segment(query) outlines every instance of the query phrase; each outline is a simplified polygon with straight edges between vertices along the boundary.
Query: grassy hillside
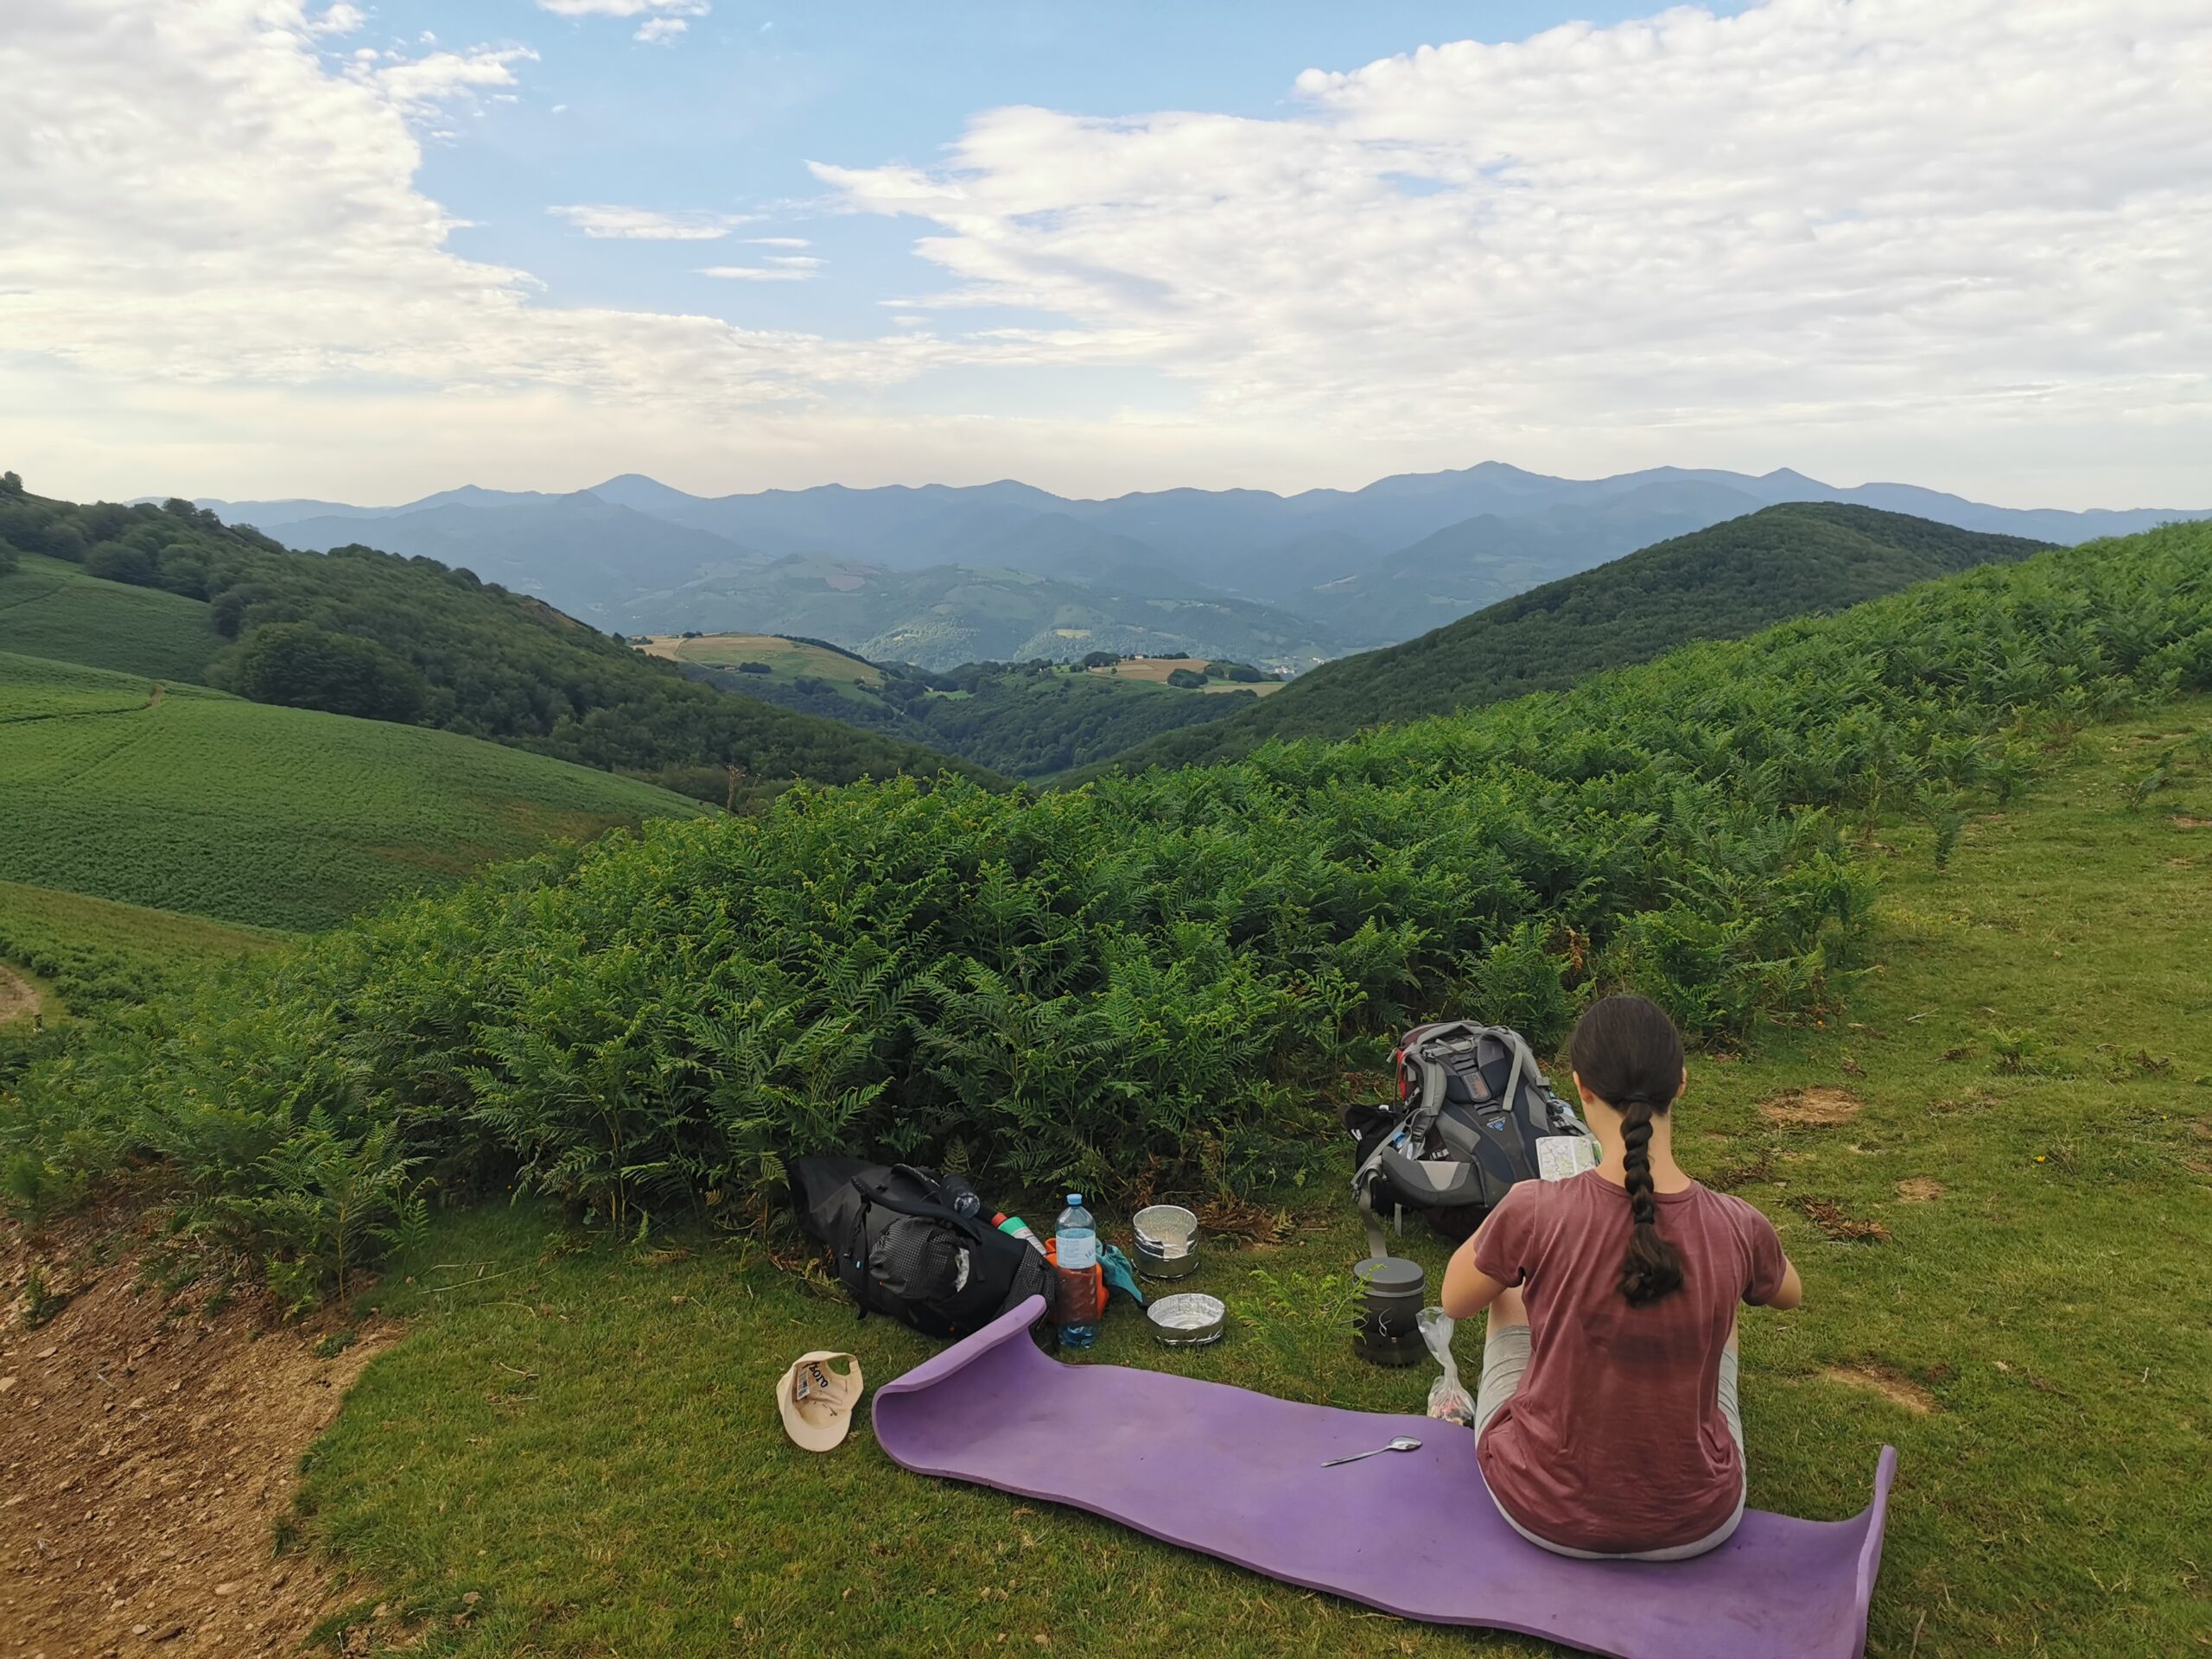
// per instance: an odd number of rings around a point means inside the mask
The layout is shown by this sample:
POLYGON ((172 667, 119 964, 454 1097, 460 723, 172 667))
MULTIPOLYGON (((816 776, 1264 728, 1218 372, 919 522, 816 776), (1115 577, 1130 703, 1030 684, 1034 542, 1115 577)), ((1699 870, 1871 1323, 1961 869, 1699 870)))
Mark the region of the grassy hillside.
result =
POLYGON ((451 885, 484 864, 649 817, 688 816, 703 810, 690 800, 641 784, 454 734, 253 703, 208 690, 0 653, 0 879, 264 927, 322 928, 397 893, 451 885))
POLYGON ((226 641, 214 631, 207 605, 161 590, 132 587, 90 576, 77 564, 33 554, 23 556, 13 574, 0 574, 0 651, 181 681, 199 681, 226 641))
POLYGON ((866 1439, 820 1459, 790 1452, 753 1398, 805 1347, 859 1343, 877 1380, 919 1358, 923 1344, 766 1270, 789 1154, 852 1145, 962 1166, 997 1202, 1076 1184, 1118 1211, 1159 1192, 1223 1204, 1199 1284, 1230 1301, 1231 1337, 1207 1355, 1159 1357, 1125 1314, 1108 1319, 1102 1358, 1176 1365, 1299 1397, 1403 1409, 1427 1377, 1357 1365, 1344 1346, 1344 1270, 1360 1249, 1326 1102, 1416 1017, 1480 1013, 1555 1046, 1581 997, 1622 987, 1657 995, 1703 1040, 1680 1135, 1687 1163, 1775 1215, 1812 1291, 1802 1313, 1746 1320, 1752 1502, 1820 1516, 1855 1510, 1882 1439, 1905 1451, 1873 1650, 2171 1653, 2201 1624, 2202 1320, 2207 1048, 2196 1020, 2202 823, 2212 816, 2212 527, 2187 527, 1993 568, 1509 703, 1338 744, 1281 745, 1236 766, 1132 777, 1041 798, 899 782, 787 794, 761 816, 658 825, 309 940, 186 1002, 115 1021, 0 1095, 0 1185, 22 1206, 60 1203, 120 1163, 169 1176, 185 1235, 256 1253, 288 1299, 348 1293, 364 1261, 410 1239, 385 1303, 423 1321, 309 1461, 300 1527, 435 1623, 435 1652, 690 1653, 741 1630, 765 1645, 875 1651, 1062 1640, 1102 1651, 1333 1653, 1387 1631, 1413 1652, 1533 1655, 1535 1643, 1391 1625, 1068 1515, 892 1473, 866 1439), (514 1200, 434 1221, 428 1203, 497 1185, 514 1200), (1307 1210, 1306 1235, 1254 1217, 1255 1196, 1307 1210), (1225 1247, 1238 1215, 1276 1245, 1242 1258, 1225 1247), (855 1502, 883 1523, 857 1534, 817 1522, 855 1502), (540 1197, 601 1224, 563 1236, 540 1197), (1789 1090, 1834 1089, 1816 1122, 1789 1090))
POLYGON ((162 992, 188 988, 194 977, 280 944, 284 934, 74 893, 0 880, 0 962, 29 972, 52 995, 45 1010, 49 1018, 137 1003, 162 992))
MULTIPOLYGON (((1884 903, 1846 1014, 1819 1027, 1764 1030, 1745 1056, 1694 1059, 1675 1147, 1692 1173, 1735 1191, 1773 1218, 1807 1284, 1802 1310, 1745 1315, 1743 1395, 1752 1504, 1830 1520, 1860 1507, 1880 1444, 1902 1454, 1866 1651, 1878 1659, 2024 1653, 2091 1659, 2191 1653, 2202 1630, 2203 1400, 2212 1338, 2196 1308, 2212 1182, 2212 1022, 2175 1019, 2177 996, 2202 982, 2200 903, 2212 831, 2177 825, 2212 816, 2212 768, 2191 745, 2212 723, 2202 698, 2085 738, 2076 760, 2004 810, 1975 813, 1947 871, 1935 869, 1925 826, 1893 817, 1879 827, 1884 903), (1841 1088, 1850 1122, 1823 1128, 1789 1122, 1790 1090, 1841 1088), (2178 749, 2175 781, 2143 810, 2128 804, 2151 760, 2178 749)), ((789 1359, 812 1346, 853 1349, 877 1388, 937 1350, 887 1319, 862 1321, 751 1253, 677 1234, 641 1250, 563 1229, 553 1211, 499 1205, 443 1221, 372 1297, 408 1333, 372 1366, 308 1462, 298 1529, 377 1588, 359 1602, 469 1616, 432 1638, 439 1655, 688 1656, 741 1640, 760 1652, 911 1653, 1050 1650, 1264 1658, 1376 1652, 1441 1659, 1530 1659, 1562 1651, 1535 1640, 1381 1619, 1058 1507, 905 1473, 876 1448, 863 1410, 846 1446, 818 1458, 790 1446, 764 1401, 789 1359), (870 1516, 861 1529, 819 1525, 827 1509, 870 1516)), ((1345 1270, 1365 1249, 1338 1165, 1265 1246, 1213 1230, 1192 1287, 1228 1301, 1228 1336, 1217 1349, 1166 1355, 1117 1304, 1093 1357, 1360 1409, 1418 1412, 1433 1370, 1382 1370, 1350 1355, 1340 1323, 1345 1270)), ((1440 1273, 1440 1242, 1413 1227, 1400 1247, 1440 1273)), ((1479 1357, 1478 1321, 1457 1335, 1463 1376, 1479 1357)), ((1126 1217, 1105 1215, 1102 1230, 1127 1245, 1126 1217)))
MULTIPOLYGON (((402 558, 355 545, 321 555, 296 552, 188 504, 79 505, 24 494, 0 486, 0 545, 73 564, 100 582, 77 593, 69 628, 47 651, 79 659, 84 635, 104 631, 93 609, 126 587, 204 602, 204 614, 225 647, 205 668, 207 681, 263 702, 439 728, 656 782, 712 802, 769 797, 797 777, 832 782, 960 766, 927 751, 702 684, 537 601, 427 558, 402 558)), ((108 661, 134 672, 165 672, 118 653, 108 661)), ((107 631, 129 638, 138 624, 122 620, 107 631)))
POLYGON ((0 1122, 0 1153, 17 1194, 73 1191, 107 1157, 164 1151, 184 1160, 202 1224, 264 1258, 308 1295, 333 1272, 312 1184, 270 1154, 305 1134, 328 1157, 388 1171, 350 1189, 355 1224, 404 1200, 402 1148, 459 1184, 496 1175, 632 1228, 655 1214, 766 1215, 789 1154, 870 1144, 1022 1189, 1058 1179, 1115 1199, 1149 1179, 1264 1182, 1304 1170, 1331 1145, 1312 1103, 1382 1034, 1421 1011, 1470 1005, 1554 1042, 1586 995, 1624 987, 1659 998, 1694 1038, 1739 1042, 1772 1021, 1827 1018, 1865 943, 1874 882, 1843 832, 1908 803, 1948 856, 1973 805, 2005 803, 2092 718, 2212 686, 2212 529, 2190 527, 1984 569, 1742 642, 1709 643, 1575 688, 1337 745, 1281 745, 1235 766, 1141 775, 1039 798, 909 781, 790 794, 761 817, 655 824, 524 876, 472 884, 304 945, 254 994, 200 1000, 178 1027, 118 1028, 62 1072, 34 1073, 0 1122), (219 1097, 227 1127, 213 1164, 199 1120, 219 1097))
POLYGON ((1983 534, 1869 508, 1826 504, 1777 505, 1640 550, 1592 570, 1535 588, 1402 645, 1325 664, 1291 683, 1281 696, 1221 723, 1166 735, 1114 758, 1127 768, 1210 763, 1243 755, 1273 738, 1341 737, 1383 723, 1402 723, 1542 690, 1561 690, 1595 672, 1652 659, 1691 640, 1740 637, 1791 617, 1826 613, 1982 563, 2018 561, 2042 545, 2016 537, 1983 534))

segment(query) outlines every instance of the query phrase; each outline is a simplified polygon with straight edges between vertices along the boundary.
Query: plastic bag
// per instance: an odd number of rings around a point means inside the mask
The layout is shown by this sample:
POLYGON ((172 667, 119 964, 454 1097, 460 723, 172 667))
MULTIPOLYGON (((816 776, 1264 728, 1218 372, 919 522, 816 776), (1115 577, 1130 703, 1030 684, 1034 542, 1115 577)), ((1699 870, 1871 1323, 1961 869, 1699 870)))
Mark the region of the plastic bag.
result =
POLYGON ((1456 1321, 1444 1313, 1440 1307, 1424 1307, 1417 1317, 1417 1324, 1427 1349, 1441 1367, 1441 1375, 1432 1382, 1425 1415, 1471 1427, 1475 1418, 1475 1401, 1461 1382, 1450 1346, 1456 1321))

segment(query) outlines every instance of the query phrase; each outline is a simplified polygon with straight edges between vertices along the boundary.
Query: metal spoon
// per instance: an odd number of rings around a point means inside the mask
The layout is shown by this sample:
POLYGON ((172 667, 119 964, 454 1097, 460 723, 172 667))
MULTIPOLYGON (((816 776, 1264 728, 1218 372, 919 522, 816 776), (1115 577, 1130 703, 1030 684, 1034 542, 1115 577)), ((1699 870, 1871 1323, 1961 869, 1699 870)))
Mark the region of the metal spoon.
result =
POLYGON ((1420 1440, 1408 1436, 1400 1436, 1394 1439, 1386 1445, 1370 1451, 1326 1460, 1320 1466, 1326 1468, 1351 1463, 1388 1452, 1409 1452, 1421 1449, 1422 1444, 1420 1440))

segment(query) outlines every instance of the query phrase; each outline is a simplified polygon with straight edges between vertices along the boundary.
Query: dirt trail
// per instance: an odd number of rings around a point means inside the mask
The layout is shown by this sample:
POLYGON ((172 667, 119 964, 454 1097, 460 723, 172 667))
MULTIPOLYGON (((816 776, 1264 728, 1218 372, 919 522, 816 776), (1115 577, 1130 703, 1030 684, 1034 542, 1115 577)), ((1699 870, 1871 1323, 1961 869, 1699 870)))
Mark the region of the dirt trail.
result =
POLYGON ((372 1328, 332 1359, 317 1357, 328 1325, 282 1325, 265 1295, 245 1296, 222 1306, 204 1285, 174 1300, 140 1285, 136 1252, 103 1266, 93 1242, 129 1217, 89 1217, 34 1238, 5 1223, 0 1229, 0 1655, 95 1659, 104 1656, 288 1653, 337 1604, 326 1575, 303 1555, 272 1556, 272 1528, 291 1503, 298 1456, 335 1414, 346 1389, 392 1333, 372 1328), (29 1270, 35 1262, 62 1305, 37 1327, 25 1325, 29 1270))
POLYGON ((16 973, 3 963, 0 963, 0 1026, 37 1014, 41 1011, 41 1002, 38 992, 16 973))

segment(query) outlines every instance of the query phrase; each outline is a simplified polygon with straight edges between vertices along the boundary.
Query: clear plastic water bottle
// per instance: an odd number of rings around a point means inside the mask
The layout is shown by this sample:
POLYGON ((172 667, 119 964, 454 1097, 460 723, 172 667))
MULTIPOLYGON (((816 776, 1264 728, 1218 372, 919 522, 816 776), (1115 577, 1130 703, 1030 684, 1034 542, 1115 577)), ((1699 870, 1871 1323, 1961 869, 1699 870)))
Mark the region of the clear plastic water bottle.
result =
POLYGON ((1063 1348, 1086 1349, 1095 1344, 1097 1334, 1097 1289, 1095 1274, 1097 1252, 1094 1220, 1079 1193, 1071 1193, 1055 1226, 1055 1253, 1060 1274, 1060 1298, 1058 1319, 1059 1344, 1063 1348))

